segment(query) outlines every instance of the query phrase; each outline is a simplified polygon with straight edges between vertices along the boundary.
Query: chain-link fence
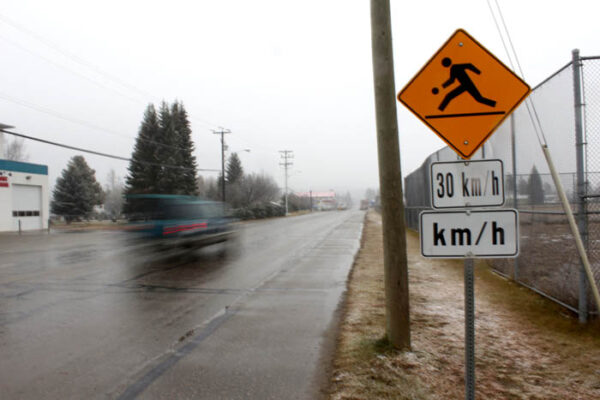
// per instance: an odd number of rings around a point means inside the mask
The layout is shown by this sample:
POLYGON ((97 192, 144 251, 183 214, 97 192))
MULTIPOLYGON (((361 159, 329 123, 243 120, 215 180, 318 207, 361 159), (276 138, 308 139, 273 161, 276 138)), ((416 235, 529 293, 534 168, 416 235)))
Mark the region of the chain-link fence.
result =
MULTIPOLYGON (((547 143, 579 226, 597 284, 600 284, 600 57, 578 58, 575 52, 573 60, 535 88, 530 97, 536 109, 530 108, 524 103, 504 122, 472 159, 500 159, 504 162, 506 207, 517 208, 520 214, 520 256, 515 259, 496 259, 490 261, 496 271, 514 280, 580 314, 580 319, 585 320, 589 310, 595 310, 591 297, 587 295, 588 289, 574 240, 539 143, 540 139, 547 143), (545 138, 538 138, 539 133, 531 120, 538 120, 545 138), (579 125, 581 136, 577 135, 579 125)), ((459 160, 458 156, 447 147, 430 155, 419 168, 405 178, 406 208, 407 225, 418 230, 420 212, 431 207, 429 177, 430 164, 434 162, 459 160)))
POLYGON ((582 61, 582 77, 584 133, 585 153, 585 178, 583 190, 584 199, 583 204, 586 216, 584 241, 592 264, 595 281, 600 283, 600 57, 584 57, 582 61))

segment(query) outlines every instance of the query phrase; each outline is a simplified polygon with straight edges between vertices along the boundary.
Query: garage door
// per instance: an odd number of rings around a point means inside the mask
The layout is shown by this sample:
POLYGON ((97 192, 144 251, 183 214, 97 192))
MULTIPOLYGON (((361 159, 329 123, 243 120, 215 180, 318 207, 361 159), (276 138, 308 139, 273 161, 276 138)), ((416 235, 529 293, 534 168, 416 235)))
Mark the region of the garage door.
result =
POLYGON ((12 213, 13 219, 13 230, 19 230, 19 222, 20 220, 22 230, 29 230, 42 229, 42 218, 41 207, 42 201, 41 190, 41 186, 23 185, 14 184, 12 187, 12 199, 13 209, 12 213))

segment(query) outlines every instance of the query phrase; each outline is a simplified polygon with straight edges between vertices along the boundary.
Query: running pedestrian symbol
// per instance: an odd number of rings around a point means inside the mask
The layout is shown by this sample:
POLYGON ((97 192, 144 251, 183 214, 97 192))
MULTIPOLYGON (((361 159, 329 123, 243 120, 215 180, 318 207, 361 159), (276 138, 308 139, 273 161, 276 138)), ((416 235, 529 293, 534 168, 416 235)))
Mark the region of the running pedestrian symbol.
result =
POLYGON ((446 88, 456 80, 461 84, 457 87, 447 94, 438 108, 441 112, 445 109, 452 99, 466 91, 478 102, 487 105, 491 107, 495 107, 496 103, 494 100, 484 98, 479 92, 466 71, 470 70, 477 74, 481 73, 476 67, 469 63, 465 64, 452 64, 451 58, 445 57, 442 61, 442 65, 445 67, 450 67, 450 78, 442 84, 442 88, 446 88))
POLYGON ((490 136, 508 115, 526 98, 530 91, 529 86, 465 31, 459 28, 403 89, 398 95, 398 100, 417 116, 464 159, 469 159, 490 136))

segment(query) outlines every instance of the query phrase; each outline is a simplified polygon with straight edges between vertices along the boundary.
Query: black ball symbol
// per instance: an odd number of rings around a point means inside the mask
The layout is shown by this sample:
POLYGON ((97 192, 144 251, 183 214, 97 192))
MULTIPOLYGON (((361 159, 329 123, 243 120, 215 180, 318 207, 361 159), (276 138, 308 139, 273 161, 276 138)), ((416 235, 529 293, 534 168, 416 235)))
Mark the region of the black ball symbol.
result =
POLYGON ((432 90, 432 92, 435 96, 436 95, 439 93, 439 89, 436 87, 435 86, 432 90))

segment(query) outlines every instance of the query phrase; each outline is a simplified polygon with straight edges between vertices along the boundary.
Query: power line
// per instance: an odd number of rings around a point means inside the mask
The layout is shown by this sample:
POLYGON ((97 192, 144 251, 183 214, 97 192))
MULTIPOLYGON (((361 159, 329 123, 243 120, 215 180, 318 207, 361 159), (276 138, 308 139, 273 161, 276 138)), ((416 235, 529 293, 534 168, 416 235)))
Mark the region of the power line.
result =
MULTIPOLYGON (((142 104, 148 104, 148 101, 142 99, 152 98, 157 100, 159 97, 113 74, 107 72, 99 68, 92 63, 73 53, 64 49, 60 46, 21 24, 11 19, 4 15, 0 14, 0 21, 38 41, 48 48, 77 64, 90 70, 107 81, 111 81, 123 88, 135 93, 136 97, 129 96, 116 88, 109 86, 90 77, 27 48, 20 44, 3 36, 2 38, 14 46, 32 55, 40 58, 53 65, 63 69, 80 77, 104 89, 112 92, 131 101, 142 104)), ((0 96, 4 99, 71 122, 97 130, 132 139, 135 139, 128 135, 122 135, 116 132, 105 129, 83 121, 68 117, 49 109, 19 100, 10 99, 8 95, 0 96)), ((212 131, 212 127, 219 127, 219 125, 189 113, 189 119, 194 122, 203 126, 207 129, 212 131)), ((260 149, 262 146, 252 143, 241 138, 254 149, 260 149)), ((152 141, 146 139, 146 141, 162 146, 176 148, 176 147, 152 141)))
MULTIPOLYGON (((522 68, 514 46, 512 41, 511 36, 504 19, 502 11, 498 2, 498 0, 495 0, 496 6, 503 25, 505 31, 516 62, 516 64, 523 79, 525 79, 525 75, 522 68)), ((535 105, 532 100, 528 97, 527 101, 531 104, 531 108, 532 108, 535 119, 539 127, 540 131, 544 144, 547 144, 547 140, 544 133, 535 105)))
MULTIPOLYGON (((132 161, 132 159, 120 156, 110 154, 82 148, 34 137, 10 131, 4 129, 0 129, 0 132, 8 134, 22 138, 39 142, 55 146, 87 153, 123 161, 132 161)), ((155 163, 146 161, 137 160, 136 162, 143 164, 184 170, 190 170, 194 168, 171 165, 155 163)), ((196 168, 196 170, 201 171, 220 171, 215 169, 208 169, 196 168)))
POLYGON ((124 98, 128 99, 130 101, 138 103, 146 103, 146 101, 132 97, 123 93, 115 88, 105 85, 105 84, 93 79, 88 76, 84 74, 55 61, 47 57, 30 50, 16 42, 1 35, 0 37, 4 40, 14 46, 19 48, 24 51, 36 57, 40 58, 49 63, 57 67, 65 70, 84 79, 93 84, 101 88, 112 91, 117 94, 124 98))
POLYGON ((145 97, 153 97, 151 94, 113 75, 99 69, 99 68, 76 55, 63 49, 49 40, 9 18, 4 15, 0 14, 0 20, 16 29, 25 33, 34 38, 48 47, 77 63, 90 69, 96 73, 125 87, 140 94, 145 97))
POLYGON ((2 99, 31 109, 78 125, 124 138, 134 140, 139 140, 160 146, 179 150, 183 150, 184 148, 172 145, 162 143, 148 139, 137 137, 137 138, 112 130, 101 127, 83 120, 67 116, 63 114, 48 108, 11 96, 5 94, 0 91, 0 99, 2 99))
MULTIPOLYGON (((149 102, 143 99, 149 98, 158 99, 159 97, 155 96, 151 93, 117 76, 102 70, 98 67, 73 53, 61 48, 60 46, 28 28, 4 15, 0 14, 0 21, 29 36, 73 62, 92 71, 106 80, 114 82, 124 88, 136 93, 140 98, 128 96, 121 91, 95 80, 90 77, 72 69, 47 57, 37 53, 16 42, 5 37, 1 36, 4 40, 26 52, 32 55, 40 58, 53 65, 63 69, 80 77, 104 89, 112 91, 116 94, 136 103, 145 104, 149 102)), ((207 120, 193 115, 193 113, 189 113, 189 119, 194 122, 203 126, 210 131, 212 127, 219 127, 219 125, 207 120)), ((19 100, 18 103, 25 106, 69 121, 74 122, 72 118, 56 115, 57 113, 47 109, 42 111, 40 106, 25 105, 23 100, 19 100)), ((110 132, 109 130, 95 126, 91 128, 106 132, 110 132)), ((261 147, 254 143, 250 143, 252 148, 257 149, 261 147)), ((85 125, 78 121, 80 125, 91 127, 90 124, 85 123, 85 125)), ((4 95, 5 100, 14 101, 7 98, 8 96, 4 95)), ((131 138, 131 136, 123 135, 124 137, 131 138)), ((155 142, 155 144, 162 145, 161 143, 155 142)))
MULTIPOLYGON (((488 0, 487 4, 496 26, 499 35, 501 39, 512 69, 519 72, 521 76, 525 79, 525 75, 522 68, 508 29, 499 4, 497 0, 495 0, 495 5, 503 27, 504 33, 502 31, 499 25, 490 0, 488 0), (511 51, 510 52, 504 39, 504 35, 505 34, 507 38, 511 51), (516 61, 513 65, 512 57, 516 61)), ((547 145, 547 140, 533 100, 529 97, 525 101, 525 105, 531 121, 534 131, 541 146, 547 145)))
MULTIPOLYGON (((0 15, 0 21, 32 37, 46 46, 79 65, 85 67, 107 80, 115 83, 126 89, 136 93, 138 96, 142 96, 145 100, 132 97, 127 95, 113 87, 108 86, 66 66, 37 53, 14 41, 2 36, 4 40, 26 52, 42 59, 58 67, 66 70, 102 88, 112 91, 122 97, 134 102, 148 104, 147 98, 151 98, 156 99, 160 98, 112 74, 106 72, 100 69, 91 63, 76 55, 61 48, 61 47, 38 34, 1 14, 0 15)), ((213 127, 218 125, 204 119, 190 115, 190 119, 207 127, 213 127)))

